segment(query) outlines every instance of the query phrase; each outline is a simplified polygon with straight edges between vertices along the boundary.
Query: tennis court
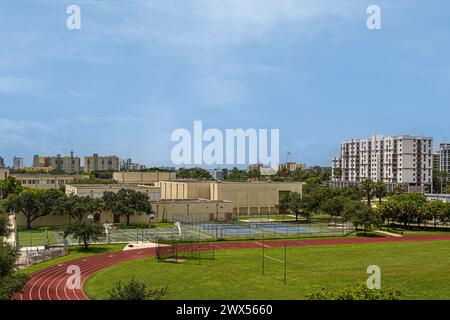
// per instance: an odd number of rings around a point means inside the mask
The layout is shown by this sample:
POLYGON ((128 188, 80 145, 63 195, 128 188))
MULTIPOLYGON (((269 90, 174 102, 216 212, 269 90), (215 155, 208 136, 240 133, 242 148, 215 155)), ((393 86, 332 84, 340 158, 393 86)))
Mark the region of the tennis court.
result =
MULTIPOLYGON (((195 239, 202 241, 221 240, 238 240, 270 238, 282 238, 311 237, 325 235, 346 235, 354 230, 353 226, 348 222, 344 222, 332 224, 327 221, 310 223, 290 221, 278 221, 256 222, 253 219, 248 222, 237 221, 233 222, 203 220, 197 218, 178 216, 176 221, 180 222, 181 234, 176 226, 170 227, 138 228, 118 228, 114 227, 109 230, 109 234, 101 237, 96 241, 92 241, 92 243, 128 243, 157 242, 163 239, 171 239, 175 237, 180 240, 185 241, 189 241, 195 239)), ((63 231, 62 230, 22 230, 18 232, 18 246, 23 247, 44 246, 45 244, 54 245, 64 245, 63 231)), ((70 235, 67 239, 67 245, 75 245, 81 243, 78 239, 70 235)))
POLYGON ((307 223, 285 222, 240 223, 218 222, 205 221, 198 223, 188 223, 193 220, 185 221, 181 225, 184 234, 186 234, 186 238, 190 237, 201 238, 211 238, 227 240, 239 239, 243 239, 247 238, 252 239, 264 237, 296 237, 330 235, 344 235, 354 230, 351 224, 345 224, 331 225, 328 223, 307 223))

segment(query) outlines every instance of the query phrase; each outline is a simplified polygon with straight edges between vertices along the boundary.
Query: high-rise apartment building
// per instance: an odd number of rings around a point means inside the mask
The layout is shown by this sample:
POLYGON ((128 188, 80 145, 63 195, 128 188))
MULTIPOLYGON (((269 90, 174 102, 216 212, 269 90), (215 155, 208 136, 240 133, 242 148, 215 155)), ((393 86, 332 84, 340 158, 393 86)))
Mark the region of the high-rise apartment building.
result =
POLYGON ((0 157, 0 168, 4 168, 5 167, 4 158, 0 157))
POLYGON ((126 159, 120 160, 120 171, 124 171, 139 170, 145 169, 145 165, 142 165, 138 163, 133 163, 132 159, 130 158, 126 159))
POLYGON ((111 156, 100 156, 97 154, 93 154, 93 156, 86 156, 84 160, 84 172, 105 171, 120 171, 120 163, 118 157, 113 155, 111 156))
POLYGON ((20 169, 24 167, 24 161, 22 157, 18 157, 16 155, 13 159, 13 168, 16 169, 20 169))
POLYGON ((432 182, 433 156, 432 151, 432 137, 421 137, 405 135, 400 136, 384 137, 380 135, 375 135, 369 139, 353 139, 343 142, 340 147, 340 156, 333 159, 333 181, 339 181, 360 182, 368 178, 377 181, 382 181, 390 183, 395 183, 408 184, 418 186, 429 186, 432 182))
POLYGON ((438 152, 436 153, 438 156, 439 162, 438 160, 437 166, 435 169, 439 171, 443 171, 449 173, 450 175, 450 144, 442 143, 444 144, 440 144, 440 148, 438 152))
POLYGON ((440 152, 434 152, 433 155, 433 170, 440 171, 440 152))
POLYGON ((80 158, 74 156, 73 152, 71 152, 70 156, 62 156, 59 154, 55 156, 46 156, 34 155, 33 160, 33 167, 41 167, 39 168, 47 167, 51 167, 55 170, 67 173, 80 173, 80 158))

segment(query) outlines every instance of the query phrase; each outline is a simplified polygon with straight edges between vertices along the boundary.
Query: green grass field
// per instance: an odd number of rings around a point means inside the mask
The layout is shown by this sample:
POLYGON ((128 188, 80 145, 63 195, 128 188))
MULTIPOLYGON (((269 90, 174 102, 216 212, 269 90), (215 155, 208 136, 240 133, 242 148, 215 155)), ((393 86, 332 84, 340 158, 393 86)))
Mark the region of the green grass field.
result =
POLYGON ((25 269, 20 270, 19 272, 24 274, 31 275, 32 273, 46 268, 57 264, 72 260, 86 257, 104 253, 108 253, 122 251, 125 245, 123 244, 116 244, 112 245, 92 245, 86 250, 81 246, 71 246, 69 254, 62 257, 51 260, 33 265, 25 269))
MULTIPOLYGON (((282 283, 284 265, 266 258, 266 276, 261 276, 261 249, 248 249, 224 251, 216 251, 216 260, 203 260, 200 265, 195 261, 188 261, 182 264, 173 264, 162 262, 157 262, 155 258, 150 258, 128 262, 102 270, 90 277, 85 284, 85 291, 91 299, 105 299, 106 290, 114 285, 115 281, 119 279, 126 281, 133 277, 146 283, 152 288, 168 286, 170 299, 303 299, 306 294, 319 291, 323 288, 334 289, 351 286, 359 280, 367 280, 366 268, 370 265, 379 265, 382 273, 382 287, 396 289, 402 291, 402 299, 450 299, 450 241, 431 241, 429 242, 370 244, 288 248, 287 287, 282 283)), ((282 261, 284 248, 266 249, 266 253, 282 261)))

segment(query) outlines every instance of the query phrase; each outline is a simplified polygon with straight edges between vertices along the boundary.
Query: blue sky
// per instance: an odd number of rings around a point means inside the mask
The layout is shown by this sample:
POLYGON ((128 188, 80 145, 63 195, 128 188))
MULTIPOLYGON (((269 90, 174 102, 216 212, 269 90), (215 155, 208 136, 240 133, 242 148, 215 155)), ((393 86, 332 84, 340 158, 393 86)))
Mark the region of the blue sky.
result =
POLYGON ((149 165, 170 165, 171 133, 178 128, 192 129, 194 120, 202 120, 205 128, 253 128, 280 129, 281 160, 288 149, 292 153, 291 160, 328 166, 333 155, 337 154, 340 141, 353 137, 368 137, 376 133, 385 135, 408 134, 433 136, 436 144, 450 140, 450 3, 445 0, 416 1, 412 0, 303 0, 124 0, 120 1, 82 0, 60 1, 54 0, 0 1, 0 155, 10 164, 14 155, 24 156, 26 164, 31 164, 33 154, 67 154, 73 149, 77 155, 93 154, 115 154, 149 165), (66 7, 75 3, 81 7, 82 30, 69 31, 66 27, 66 7), (366 8, 373 3, 382 9, 382 30, 369 31, 366 26, 366 8))

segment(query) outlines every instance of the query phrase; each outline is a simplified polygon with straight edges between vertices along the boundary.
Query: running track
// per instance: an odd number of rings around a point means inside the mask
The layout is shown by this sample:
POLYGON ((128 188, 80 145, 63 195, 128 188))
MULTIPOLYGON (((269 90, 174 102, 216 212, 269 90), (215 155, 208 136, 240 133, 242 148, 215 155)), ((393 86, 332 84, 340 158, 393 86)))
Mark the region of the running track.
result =
MULTIPOLYGON (((21 294, 16 294, 15 299, 20 300, 88 300, 82 289, 84 283, 89 276, 100 270, 116 264, 131 260, 155 256, 155 249, 150 248, 148 249, 140 249, 125 251, 114 253, 101 254, 85 258, 78 259, 66 262, 38 271, 34 273, 21 294), (81 273, 81 289, 71 289, 66 285, 71 275, 67 270, 68 266, 79 266, 81 273)), ((398 242, 411 242, 441 240, 450 240, 450 235, 430 235, 428 236, 394 237, 374 238, 338 238, 302 240, 290 240, 286 242, 288 246, 307 246, 330 245, 358 244, 373 243, 398 242)), ((223 243, 215 244, 215 250, 226 250, 250 248, 260 248, 264 245, 261 242, 238 242, 236 243, 223 243)), ((284 246, 285 241, 265 241, 264 246, 268 247, 279 247, 284 246)), ((209 244, 198 245, 199 250, 207 250, 211 248, 209 244)))

